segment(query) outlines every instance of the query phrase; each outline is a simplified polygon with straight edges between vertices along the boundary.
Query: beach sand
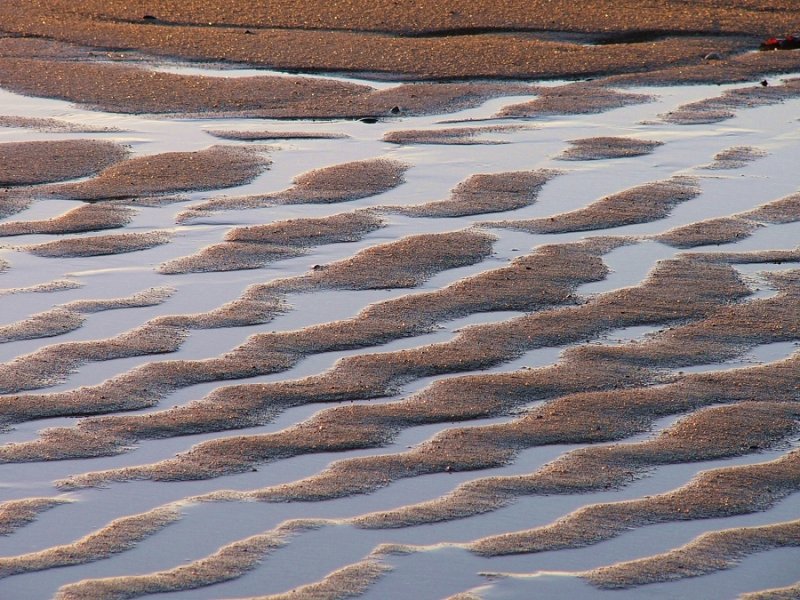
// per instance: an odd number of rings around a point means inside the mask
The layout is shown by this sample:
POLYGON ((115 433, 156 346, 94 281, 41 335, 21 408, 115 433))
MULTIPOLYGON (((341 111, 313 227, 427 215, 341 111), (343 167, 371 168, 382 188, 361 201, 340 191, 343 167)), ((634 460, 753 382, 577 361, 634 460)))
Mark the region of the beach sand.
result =
POLYGON ((800 17, 795 1, 580 0, 420 3, 407 0, 320 2, 85 2, 4 0, 0 13, 0 598, 119 599, 149 596, 180 599, 501 598, 797 598, 800 467, 800 181, 797 177, 800 50, 758 51, 764 39, 793 33, 800 17))

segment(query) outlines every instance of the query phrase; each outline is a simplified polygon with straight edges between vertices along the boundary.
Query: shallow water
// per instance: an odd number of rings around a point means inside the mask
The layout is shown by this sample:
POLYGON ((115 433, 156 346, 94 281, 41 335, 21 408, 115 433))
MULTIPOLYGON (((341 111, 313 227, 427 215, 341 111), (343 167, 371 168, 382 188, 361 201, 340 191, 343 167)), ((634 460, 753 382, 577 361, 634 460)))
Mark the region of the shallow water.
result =
MULTIPOLYGON (((540 218, 578 209, 606 195, 677 175, 696 177, 703 194, 674 208, 667 218, 604 230, 547 235, 487 227, 496 238, 492 255, 476 264, 434 274, 418 288, 362 291, 326 290, 287 295, 288 311, 261 325, 191 331, 177 352, 87 363, 44 392, 56 392, 96 384, 152 361, 214 358, 237 347, 255 333, 293 330, 354 316, 370 304, 415 292, 437 290, 463 278, 501 266, 543 244, 567 243, 598 235, 629 235, 641 238, 601 257, 611 271, 603 280, 577 286, 581 301, 624 287, 638 285, 658 262, 683 252, 645 237, 703 219, 738 213, 798 191, 795 164, 800 146, 795 120, 800 100, 740 111, 735 118, 718 124, 679 126, 659 121, 658 116, 684 103, 719 94, 726 86, 647 88, 658 100, 594 115, 545 117, 523 122, 529 128, 485 134, 506 144, 473 146, 393 145, 381 140, 391 130, 452 127, 442 122, 492 118, 502 107, 530 99, 525 97, 498 98, 472 109, 446 115, 390 118, 372 125, 354 121, 272 121, 264 119, 172 119, 96 112, 54 100, 25 98, 0 90, 0 114, 59 118, 86 125, 118 128, 123 131, 92 134, 52 133, 0 127, 0 141, 93 138, 129 144, 134 155, 199 150, 214 144, 243 144, 213 137, 209 130, 274 130, 342 133, 350 137, 332 140, 285 140, 269 142, 270 168, 250 183, 230 189, 188 193, 184 202, 157 207, 139 207, 131 224, 115 232, 169 230, 175 234, 170 243, 142 252, 90 258, 39 258, 11 248, 51 240, 59 236, 31 235, 0 239, 0 256, 12 265, 0 277, 0 289, 23 287, 67 277, 84 285, 79 290, 0 296, 0 323, 12 323, 71 300, 120 297, 158 286, 175 287, 176 293, 161 305, 88 314, 84 326, 61 336, 0 344, 0 361, 7 362, 53 343, 104 339, 123 334, 157 316, 209 311, 239 297, 250 285, 303 274, 313 266, 347 258, 363 249, 414 234, 457 231, 491 220, 540 218), (534 204, 505 213, 452 218, 413 218, 387 213, 385 226, 355 242, 313 247, 306 254, 252 270, 166 276, 154 270, 160 264, 218 242, 234 227, 390 205, 411 205, 447 198, 452 187, 474 174, 541 169, 560 169, 564 173, 545 185, 534 204), (410 165, 403 184, 386 193, 341 204, 276 206, 210 213, 178 225, 177 213, 210 197, 268 193, 285 189, 298 174, 317 168, 374 157, 392 158, 410 165), (569 140, 596 136, 629 136, 666 142, 649 155, 616 160, 558 161, 569 140), (717 152, 736 145, 753 145, 769 154, 737 170, 701 170, 717 152)), ((599 591, 573 576, 545 574, 487 580, 480 572, 572 572, 670 550, 706 531, 795 519, 800 507, 796 493, 765 512, 747 516, 644 527, 592 548, 487 559, 450 546, 386 559, 395 569, 371 587, 364 598, 436 598, 473 588, 485 599, 530 597, 625 598, 729 597, 744 591, 789 584, 800 578, 796 550, 778 550, 750 557, 729 571, 621 592, 599 591)), ((402 479, 374 493, 321 502, 204 504, 185 507, 183 519, 119 555, 93 563, 0 579, 0 598, 50 598, 61 585, 85 578, 158 571, 204 557, 224 545, 298 517, 344 518, 437 498, 464 482, 486 476, 528 473, 581 445, 554 445, 526 449, 507 466, 471 473, 445 473, 402 479)), ((303 533, 240 579, 203 589, 154 595, 164 599, 238 597, 283 591, 324 577, 330 571, 361 559, 382 542, 437 545, 545 524, 589 503, 627 499, 668 491, 688 482, 698 470, 768 460, 788 451, 782 448, 728 460, 663 466, 625 488, 600 493, 521 498, 509 506, 470 519, 395 530, 359 530, 343 524, 303 533)), ((37 521, 0 540, 0 555, 11 556, 69 543, 115 519, 216 489, 248 490, 310 477, 338 459, 402 452, 456 425, 441 423, 405 428, 385 447, 298 456, 259 466, 256 471, 199 481, 158 483, 138 481, 70 492, 75 502, 41 514, 37 521)), ((139 441, 133 451, 105 458, 0 465, 0 500, 60 494, 53 481, 73 474, 164 460, 203 441, 233 435, 274 432, 305 420, 334 403, 294 407, 263 425, 242 430, 139 441)), ((290 380, 323 373, 344 357, 409 348, 452 340, 464 326, 508 320, 522 313, 498 310, 445 321, 434 331, 363 349, 309 355, 283 372, 241 380, 248 383, 290 380)), ((701 252, 793 249, 800 240, 800 223, 764 226, 739 243, 697 248, 701 252)), ((730 369, 783 359, 798 351, 797 340, 760 345, 725 363, 691 365, 683 373, 730 369)), ((536 349, 480 372, 491 373, 553 365, 569 345, 536 349)), ((81 204, 72 200, 40 200, 3 222, 48 219, 81 204)), ((58 418, 16 424, 0 437, 0 443, 31 441, 42 428, 71 426, 76 419, 58 418)), ((143 414, 200 399, 228 382, 218 381, 174 390, 158 406, 137 411, 143 414)), ((586 342, 617 345, 644 339, 662 326, 636 326, 606 331, 586 342)), ((450 374, 407 381, 389 399, 358 401, 365 404, 401 399, 450 374)), ((737 265, 745 276, 798 265, 737 265)), ((510 421, 514 416, 506 415, 457 424, 467 426, 510 421)), ((671 416, 631 442, 645 439, 675 422, 671 416)), ((246 76, 250 70, 203 71, 221 76, 246 76)), ((186 74, 200 69, 171 65, 163 69, 186 74)), ((764 297, 774 292, 763 284, 753 297, 764 297)), ((392 87, 388 82, 368 82, 376 87, 392 87)))

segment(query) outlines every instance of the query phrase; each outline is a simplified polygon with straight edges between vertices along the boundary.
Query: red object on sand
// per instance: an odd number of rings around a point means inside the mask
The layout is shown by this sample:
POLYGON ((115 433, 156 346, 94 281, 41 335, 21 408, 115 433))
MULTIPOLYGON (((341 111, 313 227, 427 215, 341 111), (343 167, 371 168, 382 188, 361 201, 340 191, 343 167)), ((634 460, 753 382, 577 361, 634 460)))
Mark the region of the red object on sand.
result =
POLYGON ((760 50, 785 50, 800 49, 800 34, 791 34, 783 38, 771 37, 760 44, 760 50))

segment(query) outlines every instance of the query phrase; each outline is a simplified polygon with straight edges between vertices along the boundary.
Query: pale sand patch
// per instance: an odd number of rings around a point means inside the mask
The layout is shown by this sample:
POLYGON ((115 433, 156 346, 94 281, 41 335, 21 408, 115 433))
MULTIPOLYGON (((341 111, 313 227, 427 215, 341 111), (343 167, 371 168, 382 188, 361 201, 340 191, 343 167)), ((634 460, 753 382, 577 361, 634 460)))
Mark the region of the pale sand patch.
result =
POLYGON ((126 297, 107 299, 94 299, 76 300, 62 305, 63 308, 84 313, 94 313, 109 310, 154 306, 161 304, 172 296, 175 292, 174 288, 166 287, 153 287, 126 297))
POLYGON ((514 125, 496 125, 498 126, 465 127, 438 129, 406 130, 396 130, 387 132, 383 137, 383 141, 396 144, 444 144, 467 145, 494 144, 508 143, 502 140, 486 139, 477 136, 486 133, 499 133, 513 131, 518 131, 522 127, 514 125))
POLYGON ((696 538, 689 544, 662 554, 592 570, 580 575, 595 586, 606 589, 625 588, 690 577, 695 577, 716 571, 731 568, 748 555, 773 549, 800 545, 800 520, 762 526, 732 529, 706 533, 696 538))
MULTIPOLYGON (((265 556, 286 545, 293 535, 318 526, 315 521, 307 520, 288 521, 270 531, 226 545, 211 555, 183 566, 150 574, 122 576, 103 579, 88 579, 62 587, 56 596, 56 600, 101 600, 122 600, 150 594, 195 589, 236 578, 257 567, 265 556)), ((156 515, 152 511, 142 515, 151 523, 156 515)), ((163 527, 162 523, 148 524, 151 529, 157 526, 163 527)), ((107 527, 99 531, 97 535, 106 533, 107 527)))
POLYGON ((796 600, 800 595, 800 581, 799 583, 781 588, 774 588, 756 592, 745 593, 740 596, 740 600, 796 600))
POLYGON ((213 146, 202 151, 190 152, 172 152, 132 158, 101 171, 96 177, 79 183, 55 185, 45 190, 52 196, 88 201, 100 201, 151 195, 162 195, 191 190, 195 191, 231 187, 250 182, 268 167, 270 160, 257 148, 230 146, 213 146))
MULTIPOLYGON (((154 318, 150 323, 157 325, 187 329, 209 329, 229 327, 237 327, 261 324, 271 321, 276 316, 287 311, 290 307, 280 298, 268 298, 263 300, 236 299, 217 308, 205 312, 189 314, 166 315, 154 318)), ((157 375, 155 381, 159 381, 157 375)))
POLYGON ((482 600, 480 596, 474 593, 468 591, 459 593, 449 596, 443 600, 482 600))
POLYGON ((705 99, 684 105, 662 116, 663 120, 670 123, 685 125, 715 123, 723 121, 735 116, 735 111, 744 108, 776 104, 788 99, 800 97, 800 79, 790 79, 784 81, 781 85, 765 86, 761 85, 727 90, 719 96, 705 99))
POLYGON ((451 232, 408 236, 399 240, 369 247, 346 259, 323 265, 316 265, 305 275, 284 279, 276 279, 264 284, 257 284, 249 287, 244 297, 251 299, 263 299, 276 294, 324 289, 344 289, 357 290, 395 288, 411 288, 421 284, 435 274, 445 270, 474 264, 486 258, 491 252, 495 236, 469 229, 451 232))
POLYGON ((735 146, 717 153, 714 157, 713 162, 703 168, 714 170, 719 170, 736 169, 741 168, 754 161, 767 155, 767 151, 750 146, 735 146))
POLYGON ((580 209, 547 217, 534 219, 485 222, 482 226, 507 228, 534 233, 558 233, 596 230, 654 221, 665 217, 679 204, 693 199, 700 195, 701 191, 694 178, 676 176, 664 181, 652 182, 601 198, 580 209))
POLYGON ((307 249, 319 245, 357 241, 367 234, 383 226, 383 221, 367 211, 355 211, 322 218, 291 219, 270 224, 235 228, 226 233, 225 242, 207 247, 192 255, 171 260, 160 265, 158 271, 165 274, 218 271, 259 268, 273 261, 304 254, 307 249))
POLYGON ((384 159, 370 159, 338 164, 310 171, 294 178, 292 186, 280 192, 254 196, 213 198, 204 202, 192 205, 177 216, 179 222, 207 214, 211 211, 255 208, 274 204, 337 203, 373 196, 393 189, 404 182, 404 174, 409 166, 397 161, 384 159))
POLYGON ((167 275, 209 272, 219 272, 252 269, 258 269, 270 263, 289 258, 297 257, 305 254, 299 249, 294 247, 247 242, 224 242, 203 248, 194 254, 170 260, 156 267, 158 272, 167 275))
POLYGON ((95 236, 75 237, 37 244, 17 247, 18 250, 22 250, 37 256, 53 258, 76 257, 85 257, 109 255, 140 251, 153 248, 157 246, 166 244, 172 239, 172 233, 167 231, 152 231, 150 232, 95 236))
POLYGON ((672 229, 652 238, 674 247, 684 249, 709 245, 729 244, 749 237, 762 225, 755 220, 734 216, 729 216, 699 221, 672 229))
POLYGON ((56 336, 79 328, 85 320, 85 314, 109 310, 153 306, 162 303, 175 292, 169 288, 152 288, 125 298, 95 300, 77 300, 31 316, 21 321, 0 327, 0 343, 30 339, 56 336))
POLYGON ((44 220, 30 221, 13 221, 0 224, 0 236, 11 236, 35 234, 63 234, 96 231, 123 227, 131 221, 136 213, 134 209, 114 203, 80 205, 59 216, 44 220))
POLYGON ((313 132, 303 131, 272 131, 268 130, 264 131, 234 130, 207 130, 208 133, 222 139, 242 141, 262 141, 283 140, 302 139, 306 140, 325 139, 339 139, 348 138, 347 134, 339 133, 313 132))
POLYGON ((101 133, 118 132, 122 130, 114 127, 105 127, 81 124, 54 118, 39 118, 19 116, 10 116, 0 115, 0 127, 32 129, 44 133, 101 133))
POLYGON ((791 195, 756 207, 756 208, 729 216, 699 221, 675 228, 652 237, 656 240, 678 248, 689 248, 706 245, 731 243, 748 237, 758 228, 770 224, 784 224, 800 220, 800 193, 791 195))
POLYGON ((800 219, 800 193, 797 193, 759 206, 744 214, 749 217, 762 222, 773 224, 781 224, 793 222, 800 219))
POLYGON ((788 250, 768 250, 735 252, 737 251, 717 252, 699 252, 695 253, 687 252, 682 254, 685 258, 702 260, 715 262, 719 264, 779 264, 800 262, 800 246, 799 248, 788 250))
POLYGON ((0 503, 0 535, 8 535, 27 524, 35 520, 38 515, 42 512, 70 502, 71 501, 61 497, 53 498, 28 498, 0 503))
POLYGON ((639 156, 652 153, 657 147, 662 146, 664 142, 649 140, 643 140, 634 138, 616 137, 596 137, 567 141, 571 146, 558 157, 561 160, 589 160, 612 159, 639 156))
POLYGON ((473 175, 453 188, 449 199, 408 206, 395 206, 381 207, 377 209, 401 214, 419 217, 457 217, 513 210, 533 204, 543 186, 562 172, 554 170, 541 169, 534 171, 528 171, 473 175))
POLYGON ((392 568, 374 557, 348 565, 329 574, 320 581, 301 586, 284 593, 253 597, 246 600, 297 600, 301 599, 316 600, 341 600, 360 596, 366 592, 370 586, 392 568))
POLYGON ((0 220, 26 209, 32 203, 33 199, 28 188, 13 187, 0 190, 0 220))
POLYGON ((146 324, 138 328, 104 340, 67 342, 44 347, 31 353, 17 357, 13 361, 0 364, 0 393, 6 394, 53 385, 62 380, 73 370, 86 362, 107 360, 151 354, 167 353, 176 351, 185 339, 185 332, 177 328, 150 324, 146 324))
POLYGON ((0 289, 0 296, 28 293, 49 293, 77 289, 84 285, 80 283, 72 280, 60 279, 25 287, 0 289))
POLYGON ((647 95, 620 91, 606 87, 598 83, 591 83, 579 82, 548 88, 536 88, 538 97, 531 101, 504 107, 497 115, 501 118, 531 118, 541 116, 584 114, 598 113, 613 109, 652 101, 654 97, 647 95))
POLYGON ((0 557, 0 578, 22 573, 34 572, 55 567, 79 564, 104 559, 129 549, 141 541, 181 518, 179 505, 168 505, 140 514, 116 519, 101 529, 69 544, 51 547, 41 551, 9 557, 0 557))
POLYGON ((0 327, 0 343, 23 340, 57 336, 77 329, 85 322, 85 317, 79 313, 61 308, 55 308, 31 316, 24 320, 0 327))
POLYGON ((51 141, 10 142, 0 144, 0 187, 40 184, 84 177, 97 172, 125 158, 129 152, 117 143, 94 140, 61 140, 51 141))

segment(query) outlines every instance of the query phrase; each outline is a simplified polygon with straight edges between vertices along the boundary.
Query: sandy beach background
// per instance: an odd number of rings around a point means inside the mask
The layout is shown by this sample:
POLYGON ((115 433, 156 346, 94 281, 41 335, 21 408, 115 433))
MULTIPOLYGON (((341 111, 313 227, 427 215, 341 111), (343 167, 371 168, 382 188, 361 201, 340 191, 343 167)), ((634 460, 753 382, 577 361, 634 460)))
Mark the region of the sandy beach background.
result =
POLYGON ((742 0, 668 1, 344 2, 48 2, 7 0, 0 5, 0 597, 12 599, 211 598, 416 599, 583 598, 800 598, 800 191, 796 165, 800 142, 800 50, 759 51, 762 41, 800 29, 797 3, 742 0))

